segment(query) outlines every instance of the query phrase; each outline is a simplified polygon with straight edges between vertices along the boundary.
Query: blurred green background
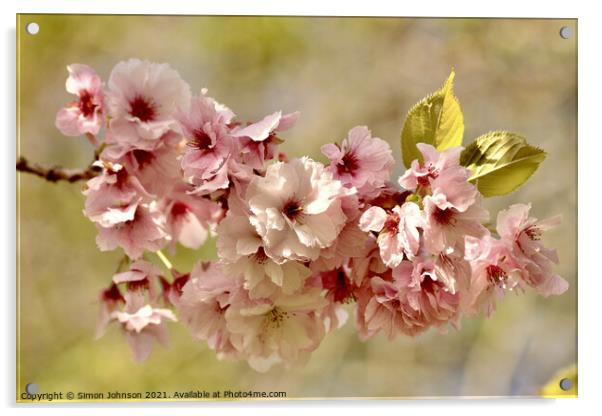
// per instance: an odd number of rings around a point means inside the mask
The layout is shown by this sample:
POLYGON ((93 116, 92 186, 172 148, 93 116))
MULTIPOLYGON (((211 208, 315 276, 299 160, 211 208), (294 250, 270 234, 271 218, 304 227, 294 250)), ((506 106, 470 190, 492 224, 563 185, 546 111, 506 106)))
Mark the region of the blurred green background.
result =
MULTIPOLYGON (((197 92, 208 86, 210 95, 231 107, 241 120, 255 120, 275 110, 302 111, 297 127, 285 133, 283 149, 290 156, 308 155, 325 162, 319 151, 321 144, 341 140, 354 125, 369 125, 374 135, 388 141, 399 158, 399 133, 407 110, 422 97, 440 87, 453 66, 457 72, 455 89, 466 117, 465 143, 488 130, 505 129, 524 134, 530 142, 545 149, 550 155, 529 182, 513 195, 485 200, 492 213, 514 202, 533 202, 533 214, 540 218, 562 213, 562 226, 544 236, 545 243, 558 248, 561 263, 557 271, 571 283, 568 293, 544 300, 529 292, 522 296, 508 295, 491 319, 464 319, 462 330, 442 335, 433 330, 415 339, 402 338, 390 343, 381 334, 364 344, 358 340, 352 317, 344 328, 328 336, 306 367, 287 371, 278 367, 265 374, 256 373, 244 362, 220 362, 206 345, 193 341, 181 325, 171 324, 172 346, 168 349, 157 347, 148 363, 135 364, 117 326, 112 326, 105 337, 94 342, 98 291, 109 283, 121 253, 100 253, 95 246, 95 227, 83 215, 82 184, 51 184, 31 175, 20 175, 20 384, 17 389, 21 393, 26 383, 37 382, 41 391, 123 391, 216 389, 286 391, 290 397, 461 396, 533 395, 558 369, 576 361, 577 206, 576 193, 577 49, 576 20, 250 17, 184 17, 65 15, 21 15, 17 28, 20 45, 20 154, 42 164, 84 168, 93 156, 86 139, 63 137, 54 127, 55 111, 73 98, 65 92, 66 64, 83 63, 93 66, 106 81, 115 62, 132 57, 170 63, 197 92), (41 25, 37 36, 26 35, 24 26, 32 20, 41 25), (565 41, 558 35, 561 25, 572 27, 573 37, 565 41)), ((211 243, 198 252, 184 251, 175 258, 176 267, 187 271, 196 259, 215 256, 211 243)), ((404 171, 400 158, 394 174, 404 171)))

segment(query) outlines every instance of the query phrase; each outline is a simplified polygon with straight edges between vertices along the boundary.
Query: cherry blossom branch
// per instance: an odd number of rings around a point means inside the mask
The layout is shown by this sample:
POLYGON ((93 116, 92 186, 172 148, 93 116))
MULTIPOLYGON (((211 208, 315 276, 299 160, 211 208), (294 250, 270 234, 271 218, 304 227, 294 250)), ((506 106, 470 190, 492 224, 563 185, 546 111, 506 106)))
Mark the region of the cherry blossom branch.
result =
POLYGON ((559 224, 559 219, 538 220, 529 216, 530 204, 515 204, 498 214, 496 224, 483 224, 490 216, 479 195, 480 187, 472 183, 473 167, 484 168, 481 155, 494 162, 479 176, 483 196, 505 195, 526 180, 532 171, 517 181, 500 172, 499 160, 507 160, 506 150, 486 151, 492 140, 500 148, 520 146, 533 163, 540 163, 545 154, 509 132, 493 132, 477 139, 466 154, 460 147, 464 120, 453 90, 454 71, 441 89, 418 103, 410 112, 402 130, 402 157, 408 169, 399 177, 392 176, 396 162, 390 145, 363 126, 353 127, 341 142, 322 145, 321 152, 330 161, 325 165, 308 157, 290 159, 277 148, 283 141, 277 136, 293 126, 300 114, 277 111, 254 123, 240 123, 232 111, 204 93, 191 98, 189 85, 168 65, 133 59, 116 64, 106 84, 92 68, 82 64, 70 64, 67 85, 78 99, 58 111, 55 124, 65 136, 84 136, 94 148, 94 162, 84 170, 45 168, 19 157, 16 168, 53 182, 86 180, 100 174, 87 189, 84 213, 96 226, 98 246, 103 252, 119 248, 125 251, 109 286, 101 292, 101 312, 97 334, 102 335, 109 323, 117 321, 125 333, 136 361, 146 361, 155 341, 165 345, 168 321, 176 321, 176 311, 195 339, 205 341, 221 358, 246 360, 257 371, 266 372, 275 362, 291 368, 317 348, 327 333, 340 328, 349 317, 343 306, 354 303, 357 330, 363 342, 383 331, 391 339, 399 335, 415 336, 432 328, 457 327, 463 316, 490 315, 505 292, 521 292, 529 286, 545 297, 566 292, 568 283, 552 271, 558 257, 540 242, 541 233, 559 224), (213 235, 218 261, 208 262, 198 259, 188 273, 177 272, 161 247, 198 249, 213 235), (452 120, 453 128, 443 129, 431 119, 433 100, 450 100, 445 116, 452 120), (445 147, 422 143, 425 127, 445 136, 445 147), (112 150, 101 156, 105 147, 95 136, 107 138, 112 150), (162 266, 148 260, 151 252, 160 260, 162 266))
POLYGON ((71 183, 84 180, 88 180, 96 176, 101 172, 101 168, 91 165, 86 169, 67 169, 60 167, 54 167, 48 168, 32 162, 29 162, 25 157, 21 156, 17 161, 16 166, 17 171, 28 173, 41 177, 50 182, 66 181, 71 183))

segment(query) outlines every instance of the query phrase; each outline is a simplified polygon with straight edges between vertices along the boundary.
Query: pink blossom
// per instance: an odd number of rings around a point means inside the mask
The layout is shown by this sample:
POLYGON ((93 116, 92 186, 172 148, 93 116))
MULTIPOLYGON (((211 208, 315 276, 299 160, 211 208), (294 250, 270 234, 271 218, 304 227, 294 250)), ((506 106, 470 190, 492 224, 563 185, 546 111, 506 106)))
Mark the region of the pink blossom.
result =
POLYGON ((212 98, 205 95, 206 91, 204 89, 201 94, 192 98, 189 110, 185 111, 181 110, 175 115, 181 128, 184 136, 190 149, 197 151, 202 157, 207 152, 213 149, 227 149, 226 153, 231 149, 227 148, 234 143, 230 131, 230 124, 235 115, 231 110, 216 101, 212 98))
POLYGON ((413 337, 434 328, 443 333, 451 327, 458 329, 462 315, 492 314, 499 299, 509 292, 522 292, 530 287, 543 296, 565 293, 569 284, 554 272, 558 253, 540 243, 542 233, 560 224, 558 217, 542 221, 529 217, 530 205, 516 204, 497 214, 497 234, 483 223, 490 218, 469 170, 460 164, 461 146, 441 151, 425 143, 416 144, 420 155, 394 184, 389 179, 395 163, 390 146, 364 126, 353 127, 341 142, 322 146, 321 151, 329 160, 328 167, 307 157, 289 160, 277 147, 283 142, 279 134, 295 125, 300 113, 275 112, 253 123, 240 123, 230 109, 207 95, 206 88, 193 98, 189 87, 169 65, 131 59, 114 66, 106 87, 90 66, 71 64, 65 89, 78 98, 57 113, 55 124, 66 136, 86 135, 94 144, 97 133, 103 141, 93 166, 103 170, 86 185, 84 214, 97 228, 96 242, 101 251, 122 248, 125 254, 109 286, 100 293, 96 337, 102 336, 111 322, 118 322, 137 362, 148 359, 156 342, 168 345, 167 321, 177 321, 173 311, 160 306, 174 307, 194 339, 203 341, 222 359, 245 360, 256 371, 265 372, 278 363, 290 368, 305 363, 327 334, 343 326, 353 305, 359 338, 364 341, 380 333, 391 340, 400 335, 413 337), (161 252, 156 253, 168 267, 171 278, 146 259, 146 252, 168 247, 173 255, 179 245, 197 251, 211 236, 216 236, 217 262, 197 262, 190 272, 175 270, 161 252))
POLYGON ((401 302, 398 295, 400 289, 393 281, 389 273, 388 277, 374 276, 370 277, 357 293, 357 308, 356 319, 360 340, 365 341, 372 337, 382 330, 389 340, 393 340, 404 326, 404 317, 401 311, 401 302))
POLYGON ((167 134, 158 141, 154 150, 133 149, 124 154, 120 152, 113 153, 114 148, 110 146, 103 151, 101 158, 124 166, 127 171, 138 179, 144 188, 150 193, 160 197, 170 192, 174 185, 183 181, 178 154, 176 148, 177 141, 182 140, 179 136, 172 133, 167 134))
POLYGON ((215 170, 205 170, 202 176, 191 176, 187 177, 188 182, 196 186, 191 193, 201 196, 210 194, 215 195, 220 193, 225 194, 230 188, 234 188, 239 192, 243 192, 254 175, 251 167, 240 163, 234 157, 226 157, 220 161, 220 164, 215 166, 215 170))
POLYGON ((568 290, 568 283, 553 271, 554 264, 558 264, 558 257, 556 251, 545 247, 541 244, 540 239, 543 232, 555 227, 560 224, 560 217, 556 217, 539 221, 535 218, 529 217, 530 205, 520 204, 511 205, 507 210, 499 211, 497 219, 497 230, 504 244, 509 247, 515 259, 525 269, 524 279, 528 285, 534 288, 543 296, 558 295, 568 290))
POLYGON ((356 296, 355 292, 358 288, 350 278, 351 272, 348 266, 344 266, 328 271, 319 273, 318 275, 322 286, 327 291, 325 297, 337 303, 347 303, 355 300, 356 296))
POLYGON ((144 304, 144 298, 137 293, 133 292, 126 293, 126 302, 125 311, 116 311, 112 312, 111 317, 121 323, 127 340, 133 353, 134 360, 139 362, 144 361, 149 357, 152 351, 154 341, 158 342, 164 346, 168 346, 168 337, 167 328, 165 324, 167 320, 178 321, 171 310, 167 309, 154 308, 148 304, 144 304))
POLYGON ((157 280, 162 279, 161 274, 161 270, 147 261, 143 260, 139 260, 131 264, 129 270, 114 274, 112 285, 101 293, 101 307, 97 329, 96 338, 100 338, 104 333, 108 324, 115 317, 113 312, 117 311, 119 304, 129 302, 126 306, 129 310, 133 310, 144 305, 145 294, 148 294, 149 301, 154 304, 158 299, 158 293, 156 289, 156 284, 157 280), (126 293, 125 297, 122 295, 118 285, 126 285, 126 293), (132 306, 134 302, 138 306, 132 306))
POLYGON ((171 245, 174 249, 177 242, 188 248, 197 249, 206 241, 209 235, 213 233, 217 224, 224 215, 224 210, 219 203, 210 200, 210 199, 191 194, 192 187, 183 183, 181 183, 173 187, 172 192, 162 201, 160 209, 164 212, 166 217, 165 228, 166 232, 171 236, 171 245))
POLYGON ((326 168, 347 187, 355 187, 361 196, 374 196, 389 178, 394 162, 391 149, 387 142, 375 137, 371 137, 371 133, 366 126, 358 126, 350 130, 347 137, 340 146, 335 144, 325 144, 321 149, 323 154, 329 158, 332 163, 326 168))
POLYGON ((331 332, 342 327, 347 321, 349 316, 343 305, 355 302, 356 298, 355 292, 360 288, 355 285, 351 277, 351 271, 347 264, 335 269, 314 274, 307 280, 307 286, 321 288, 325 290, 324 296, 328 303, 322 310, 320 314, 325 326, 327 332, 331 332))
POLYGON ((469 268, 461 259, 450 257, 439 257, 434 259, 426 259, 416 258, 414 262, 404 261, 392 271, 392 275, 376 276, 371 278, 366 286, 358 292, 358 328, 362 339, 366 339, 381 331, 391 340, 400 334, 415 336, 434 326, 444 333, 448 324, 458 327, 461 308, 461 293, 455 290, 457 285, 466 286, 467 282, 458 283, 456 279, 469 279, 469 268))
POLYGON ((121 247, 130 258, 136 259, 143 255, 144 250, 155 251, 163 247, 168 237, 163 228, 165 220, 164 217, 158 209, 154 201, 149 204, 139 205, 135 209, 133 218, 107 227, 97 224, 98 234, 96 240, 97 244, 101 251, 108 251, 121 247))
POLYGON ((470 274, 468 266, 462 259, 445 256, 440 256, 434 259, 416 259, 412 265, 406 264, 393 270, 394 279, 404 287, 404 292, 402 296, 403 303, 408 305, 410 309, 404 308, 407 315, 405 332, 411 335, 418 333, 429 327, 437 327, 445 333, 447 323, 457 327, 460 309, 460 292, 455 289, 459 287, 467 287, 470 274))
POLYGON ((200 194, 207 194, 219 189, 226 189, 229 185, 229 170, 236 168, 232 159, 238 152, 238 143, 231 137, 229 124, 234 115, 231 111, 204 94, 192 99, 190 110, 186 112, 182 111, 178 113, 177 118, 187 142, 187 146, 181 161, 185 176, 196 188, 196 192, 200 194))
POLYGON ((479 239, 472 237, 466 237, 466 258, 471 262, 472 273, 470 290, 465 299, 463 308, 470 314, 474 315, 482 310, 489 317, 495 310, 497 301, 503 297, 506 291, 518 290, 522 289, 523 271, 520 264, 515 261, 508 247, 498 240, 488 235, 479 239))
POLYGON ((447 247, 454 247, 458 243, 460 247, 464 247, 464 237, 468 235, 478 237, 484 236, 487 232, 486 228, 481 224, 489 219, 489 212, 480 205, 480 198, 463 212, 450 206, 443 194, 438 193, 431 196, 425 197, 423 201, 426 218, 426 225, 424 229, 424 238, 425 246, 431 253, 438 253, 443 251, 447 247))
POLYGON ((55 123, 57 128, 65 135, 70 136, 79 136, 83 134, 88 134, 97 135, 104 122, 104 112, 102 82, 100 78, 93 69, 86 65, 78 64, 72 64, 67 67, 69 74, 66 83, 66 91, 77 96, 79 100, 68 103, 66 107, 61 109, 57 114, 55 123))
POLYGON ((233 304, 226 312, 227 329, 232 333, 231 340, 237 350, 243 352, 248 362, 256 371, 265 372, 273 365, 277 363, 283 363, 288 367, 306 363, 312 351, 318 347, 325 334, 325 326, 320 313, 327 303, 321 295, 321 289, 309 287, 303 291, 294 295, 280 295, 270 299, 250 304, 233 304))
POLYGON ((230 211, 226 218, 222 220, 217 229, 218 239, 217 244, 219 257, 224 263, 223 269, 232 276, 244 276, 244 286, 252 299, 269 297, 279 292, 287 294, 293 294, 302 287, 310 272, 306 266, 296 261, 276 261, 268 256, 263 247, 261 238, 249 221, 248 217, 244 215, 238 215, 230 211))
POLYGON ((99 310, 95 335, 95 339, 101 338, 105 333, 107 327, 111 320, 111 314, 120 307, 118 305, 125 303, 125 300, 116 284, 112 283, 110 287, 101 291, 99 298, 100 305, 99 310))
POLYGON ((469 290, 472 274, 471 265, 467 260, 464 251, 460 249, 456 250, 448 247, 446 250, 437 254, 430 255, 427 260, 423 259, 423 263, 427 263, 433 267, 436 280, 442 284, 451 294, 459 293, 462 299, 469 290))
POLYGON ((187 282, 182 289, 182 294, 177 305, 182 320, 189 329, 194 338, 206 341, 210 347, 217 352, 219 358, 236 357, 238 354, 230 341, 231 335, 226 325, 225 313, 231 306, 232 302, 235 298, 240 286, 237 280, 224 274, 219 264, 198 262, 194 267, 187 282))
POLYGON ((292 128, 299 116, 299 112, 282 115, 283 114, 279 111, 265 117, 258 122, 249 125, 245 127, 233 130, 232 136, 240 139, 242 160, 245 164, 255 169, 262 169, 266 160, 270 160, 274 158, 278 145, 283 141, 276 136, 276 133, 292 128))
POLYGON ((420 186, 426 187, 430 186, 431 181, 437 178, 443 170, 452 169, 458 164, 459 157, 462 149, 458 147, 448 149, 440 154, 432 145, 421 143, 417 143, 417 147, 422 156, 422 160, 416 159, 412 161, 411 165, 399 179, 399 184, 405 189, 414 191, 420 186))
POLYGON ((364 252, 365 243, 369 236, 359 228, 359 215, 354 218, 350 218, 342 229, 335 241, 330 247, 322 249, 318 258, 310 263, 310 268, 314 271, 322 271, 334 269, 342 266, 347 258, 356 257, 361 257, 364 252))
POLYGON ((151 195, 147 193, 137 178, 129 174, 121 165, 115 164, 108 164, 104 169, 102 174, 87 181, 87 189, 82 192, 86 197, 84 213, 89 219, 102 227, 107 227, 133 220, 137 207, 144 201, 151 200, 151 195))
POLYGON ((96 240, 100 249, 104 251, 122 247, 130 258, 139 258, 145 249, 156 250, 162 247, 168 237, 163 229, 165 221, 164 217, 158 209, 156 201, 147 202, 153 198, 144 189, 136 177, 130 175, 121 165, 108 165, 100 176, 90 179, 87 184, 88 188, 83 192, 86 197, 84 213, 89 219, 95 222, 99 233, 96 240))
POLYGON ((190 273, 181 273, 175 269, 172 268, 170 271, 173 278, 174 279, 170 282, 165 278, 161 276, 159 280, 161 285, 162 291, 161 295, 162 299, 166 304, 170 304, 177 307, 183 292, 183 288, 190 279, 190 273))
POLYGON ((145 260, 138 260, 130 265, 129 270, 115 274, 112 280, 115 285, 126 284, 129 291, 141 290, 148 291, 151 301, 155 301, 157 299, 158 293, 156 289, 156 284, 162 273, 160 269, 151 263, 145 260))
POLYGON ((207 90, 203 89, 199 95, 192 97, 189 108, 177 110, 176 118, 182 129, 183 134, 189 141, 191 146, 199 150, 206 150, 214 147, 219 143, 221 139, 229 133, 229 126, 236 115, 229 108, 206 95, 207 90))
POLYGON ((356 194, 346 196, 341 199, 341 207, 348 220, 332 245, 321 250, 319 257, 310 263, 310 267, 312 271, 317 272, 330 270, 342 267, 347 258, 356 257, 361 257, 364 253, 365 243, 369 236, 359 228, 359 219, 362 213, 359 200, 356 194))
POLYGON ((124 153, 132 149, 138 149, 150 151, 155 149, 158 140, 170 130, 176 127, 174 116, 175 110, 188 108, 190 101, 190 88, 168 64, 158 64, 136 59, 131 59, 119 63, 114 67, 108 80, 107 105, 111 117, 110 132, 107 136, 107 143, 118 146, 124 153))
POLYGON ((462 148, 458 147, 448 149, 440 154, 433 146, 418 142, 417 147, 422 153, 423 161, 414 160, 411 166, 399 180, 399 184, 406 189, 429 194, 438 194, 439 204, 442 209, 451 208, 464 212, 469 206, 473 205, 478 194, 476 187, 468 182, 470 171, 459 165, 459 158, 462 148))
POLYGON ((349 259, 350 274, 350 278, 355 286, 362 286, 367 279, 375 275, 381 275, 390 269, 384 264, 380 255, 380 251, 375 238, 369 238, 365 241, 363 250, 361 255, 353 257, 349 259))
POLYGON ((412 192, 401 189, 396 183, 390 182, 386 182, 384 186, 379 189, 379 193, 374 197, 367 200, 367 204, 373 206, 378 206, 384 209, 389 210, 393 209, 397 205, 401 206, 412 193, 412 192))
POLYGON ((355 302, 356 298, 355 292, 358 288, 351 278, 351 271, 348 265, 346 264, 335 269, 316 273, 309 277, 306 283, 306 287, 311 287, 321 289, 327 302, 326 306, 320 311, 320 318, 324 323, 325 328, 327 332, 331 332, 342 327, 347 322, 349 315, 343 305, 355 302))
POLYGON ((324 169, 323 165, 305 157, 292 160, 288 163, 278 162, 268 167, 264 178, 256 176, 247 188, 246 196, 251 213, 250 221, 261 238, 267 255, 272 258, 279 259, 306 260, 318 258, 321 249, 331 246, 347 221, 341 206, 341 198, 354 193, 342 186, 341 182, 333 179, 331 174, 324 169))
POLYGON ((461 147, 455 147, 447 149, 440 153, 434 146, 424 143, 417 143, 417 147, 422 156, 422 160, 417 159, 412 161, 411 166, 399 179, 399 184, 406 189, 414 191, 420 186, 425 187, 430 186, 431 182, 447 170, 456 170, 459 165, 459 159, 462 149, 461 147))
POLYGON ((320 315, 320 319, 324 322, 325 330, 329 332, 340 329, 346 324, 349 318, 349 314, 342 304, 332 301, 332 299, 327 299, 330 301, 326 307, 322 311, 320 315))
POLYGON ((388 213, 383 209, 379 207, 371 207, 363 213, 360 219, 360 228, 366 232, 373 231, 379 233, 378 242, 381 257, 386 265, 390 267, 395 267, 399 265, 404 257, 411 259, 415 256, 418 251, 420 244, 420 234, 418 229, 425 226, 423 215, 418 205, 412 202, 406 202, 401 207, 397 206, 388 213))

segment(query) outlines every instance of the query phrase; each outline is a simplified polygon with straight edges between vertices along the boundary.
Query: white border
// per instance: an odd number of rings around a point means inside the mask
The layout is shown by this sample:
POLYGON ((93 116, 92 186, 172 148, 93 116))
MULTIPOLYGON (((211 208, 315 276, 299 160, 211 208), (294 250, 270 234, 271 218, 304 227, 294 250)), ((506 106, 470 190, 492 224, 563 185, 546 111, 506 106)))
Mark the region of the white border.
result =
POLYGON ((314 0, 298 1, 266 0, 247 1, 243 0, 215 1, 200 1, 196 2, 183 0, 165 1, 147 1, 143 3, 135 0, 107 0, 92 2, 57 0, 50 2, 39 0, 19 0, 18 10, 22 13, 77 13, 156 14, 222 14, 245 15, 322 15, 345 16, 433 16, 460 17, 545 17, 568 18, 576 17, 581 8, 577 5, 578 1, 571 2, 551 0, 546 2, 544 7, 539 7, 520 0, 508 0, 485 5, 481 5, 465 0, 447 1, 433 0, 425 4, 418 2, 395 2, 384 0, 358 1, 318 1, 314 0))
POLYGON ((579 330, 581 341, 579 345, 579 399, 548 401, 527 400, 481 401, 330 402, 238 403, 208 403, 178 406, 169 404, 138 409, 148 415, 171 413, 184 414, 229 414, 243 411, 253 414, 306 414, 310 412, 330 413, 338 407, 345 407, 344 413, 366 414, 372 408, 384 412, 396 412, 494 415, 528 411, 544 412, 548 415, 586 414, 597 406, 597 399, 602 396, 602 380, 599 308, 599 295, 602 291, 602 275, 596 261, 599 257, 602 210, 599 205, 602 140, 599 128, 602 69, 599 51, 602 22, 593 1, 548 1, 534 4, 521 0, 507 0, 503 2, 477 2, 466 0, 413 2, 397 2, 381 0, 360 1, 248 1, 242 0, 195 2, 189 0, 149 1, 103 0, 92 2, 57 0, 21 0, 10 5, 4 0, 0 3, 3 28, 1 76, 2 106, 0 125, 3 131, 1 156, 3 169, 0 226, 3 236, 0 252, 4 272, 0 279, 2 283, 2 329, 0 346, 2 359, 0 382, 1 405, 8 408, 8 414, 25 414, 42 411, 51 415, 72 415, 93 412, 133 413, 135 405, 112 404, 99 411, 87 406, 56 406, 41 408, 14 405, 15 318, 14 314, 15 176, 14 170, 15 152, 15 100, 14 37, 15 13, 46 13, 191 14, 305 15, 374 16, 390 15, 397 16, 496 17, 547 17, 579 19, 579 275, 579 330))

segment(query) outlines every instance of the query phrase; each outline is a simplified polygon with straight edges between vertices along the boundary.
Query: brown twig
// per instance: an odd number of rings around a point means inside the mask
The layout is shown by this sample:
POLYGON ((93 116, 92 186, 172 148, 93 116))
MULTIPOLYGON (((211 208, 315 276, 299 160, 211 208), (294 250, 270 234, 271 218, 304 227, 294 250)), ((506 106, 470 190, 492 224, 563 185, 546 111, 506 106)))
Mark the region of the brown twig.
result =
POLYGON ((29 162, 25 157, 19 157, 16 164, 17 171, 19 171, 33 174, 53 183, 63 180, 71 183, 90 179, 96 176, 101 172, 101 168, 90 165, 86 170, 78 169, 68 169, 57 167, 46 168, 34 163, 29 162))

